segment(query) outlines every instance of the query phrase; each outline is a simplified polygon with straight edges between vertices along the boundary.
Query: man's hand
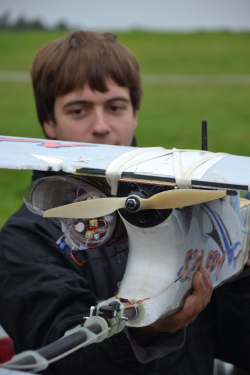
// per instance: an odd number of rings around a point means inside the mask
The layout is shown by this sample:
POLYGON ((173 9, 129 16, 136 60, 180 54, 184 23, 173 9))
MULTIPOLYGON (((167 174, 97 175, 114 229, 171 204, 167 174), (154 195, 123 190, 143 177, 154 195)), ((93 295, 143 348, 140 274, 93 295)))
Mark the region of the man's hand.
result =
POLYGON ((210 276, 207 272, 204 267, 200 267, 199 271, 195 272, 193 279, 193 290, 192 294, 186 298, 184 306, 177 312, 172 315, 162 319, 148 326, 144 327, 136 328, 130 327, 129 329, 131 334, 135 339, 139 345, 144 346, 148 345, 159 333, 163 332, 167 332, 174 333, 181 329, 186 328, 190 323, 194 321, 200 312, 206 307, 210 300, 213 290, 213 286, 211 281, 210 276))

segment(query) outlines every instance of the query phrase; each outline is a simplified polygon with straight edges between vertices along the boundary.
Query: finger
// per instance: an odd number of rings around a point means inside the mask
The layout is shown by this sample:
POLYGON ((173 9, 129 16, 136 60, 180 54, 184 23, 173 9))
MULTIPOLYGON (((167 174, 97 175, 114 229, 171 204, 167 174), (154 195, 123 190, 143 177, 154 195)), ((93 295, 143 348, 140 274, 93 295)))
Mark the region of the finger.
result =
POLYGON ((192 296, 194 295, 187 297, 186 302, 187 306, 191 304, 189 312, 190 310, 191 312, 191 305, 192 307, 193 313, 188 316, 187 314, 187 318, 182 324, 182 328, 185 328, 196 319, 200 312, 206 307, 210 300, 212 291, 211 293, 212 286, 210 278, 206 277, 209 279, 205 282, 209 285, 204 295, 203 304, 201 304, 201 300, 199 298, 192 296))
POLYGON ((185 328, 196 319, 199 314, 200 310, 197 306, 198 302, 197 298, 193 296, 188 296, 183 307, 182 316, 183 319, 179 327, 180 329, 184 329, 185 328))
POLYGON ((210 300, 213 289, 213 286, 209 274, 204 267, 200 267, 199 271, 194 274, 193 281, 193 292, 191 296, 187 297, 184 305, 182 310, 179 311, 179 317, 182 321, 181 325, 183 329, 190 323, 194 321, 198 314, 206 307, 210 300))
POLYGON ((179 311, 168 317, 164 318, 157 322, 153 323, 154 328, 160 332, 169 332, 173 333, 180 329, 186 328, 189 324, 195 320, 197 316, 206 306, 210 300, 213 288, 209 273, 205 269, 204 267, 200 267, 199 271, 195 272, 193 279, 193 291, 192 295, 188 296, 185 301, 184 305, 179 311))
POLYGON ((208 273, 204 267, 201 267, 199 271, 202 273, 203 283, 204 281, 205 286, 205 290, 203 304, 203 309, 205 308, 210 301, 213 290, 213 285, 210 276, 209 271, 208 273))
POLYGON ((199 271, 194 274, 193 281, 193 292, 191 296, 187 297, 184 305, 182 310, 179 311, 179 318, 182 319, 181 328, 185 328, 188 324, 194 321, 199 313, 206 307, 209 302, 211 298, 213 287, 210 276, 204 267, 200 267, 199 271))
POLYGON ((197 315, 198 315, 197 310, 197 303, 199 303, 197 297, 196 297, 192 295, 187 297, 185 302, 184 309, 186 309, 186 318, 182 323, 182 328, 185 328, 196 319, 197 315))
POLYGON ((182 329, 187 327, 189 321, 193 321, 195 319, 194 315, 196 316, 194 313, 195 306, 197 298, 194 296, 190 296, 188 297, 187 297, 183 306, 181 309, 172 315, 162 319, 154 324, 160 324, 162 331, 174 333, 178 330, 182 329))
POLYGON ((203 280, 202 269, 202 267, 200 272, 200 270, 196 272, 195 273, 193 277, 193 293, 192 293, 197 299, 194 312, 196 315, 200 313, 202 311, 203 307, 206 303, 207 297, 207 292, 205 283, 203 280))

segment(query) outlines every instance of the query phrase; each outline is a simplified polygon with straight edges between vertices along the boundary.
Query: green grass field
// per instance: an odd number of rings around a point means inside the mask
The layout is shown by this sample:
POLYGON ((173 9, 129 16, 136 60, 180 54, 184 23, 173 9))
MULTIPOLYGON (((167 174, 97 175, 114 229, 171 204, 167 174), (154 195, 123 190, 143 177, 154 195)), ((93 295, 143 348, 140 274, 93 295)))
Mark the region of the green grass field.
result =
MULTIPOLYGON (((214 152, 221 151, 241 155, 250 156, 249 140, 250 136, 250 85, 238 84, 239 85, 198 84, 184 85, 145 83, 143 100, 139 118, 139 126, 136 132, 139 146, 163 146, 167 148, 192 148, 199 149, 201 145, 201 121, 205 118, 208 122, 208 149, 214 152)), ((250 74, 250 33, 206 33, 172 34, 141 32, 137 31, 128 33, 117 33, 119 40, 133 51, 141 66, 142 75, 153 74, 193 74, 212 75, 216 74, 231 75, 239 75, 250 74)), ((30 82, 0 82, 0 133, 4 135, 43 137, 42 131, 36 118, 31 86, 30 82)), ((1 32, 0 37, 0 71, 19 71, 28 72, 36 51, 44 44, 50 40, 64 36, 66 32, 25 32, 21 33, 11 32, 1 32)), ((1 204, 0 227, 22 202, 22 192, 30 180, 30 171, 5 171, 0 171, 0 188, 1 204)))

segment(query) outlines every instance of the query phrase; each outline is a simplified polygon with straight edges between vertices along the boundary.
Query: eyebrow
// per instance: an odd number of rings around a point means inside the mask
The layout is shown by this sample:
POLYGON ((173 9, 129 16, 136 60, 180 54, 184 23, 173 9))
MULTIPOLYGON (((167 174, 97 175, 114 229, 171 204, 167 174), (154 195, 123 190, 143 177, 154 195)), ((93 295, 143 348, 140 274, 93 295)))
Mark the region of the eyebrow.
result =
MULTIPOLYGON (((74 100, 69 102, 64 105, 63 104, 63 109, 65 109, 69 108, 74 105, 81 104, 92 104, 93 102, 94 101, 82 100, 74 100)), ((111 103, 115 101, 122 101, 129 104, 130 100, 124 97, 115 97, 106 101, 106 103, 111 103)))

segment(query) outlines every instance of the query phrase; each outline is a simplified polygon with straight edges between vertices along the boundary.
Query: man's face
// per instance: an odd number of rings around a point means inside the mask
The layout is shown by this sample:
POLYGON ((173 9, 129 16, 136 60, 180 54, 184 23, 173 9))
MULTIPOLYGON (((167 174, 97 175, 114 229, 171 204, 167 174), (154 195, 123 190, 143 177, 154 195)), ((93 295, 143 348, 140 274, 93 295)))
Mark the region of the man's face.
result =
POLYGON ((137 113, 134 113, 130 97, 130 93, 128 88, 119 86, 110 79, 107 79, 107 92, 103 93, 91 90, 88 84, 84 85, 83 89, 74 91, 62 96, 56 97, 54 108, 55 123, 51 120, 44 122, 44 130, 49 138, 54 139, 76 142, 83 142, 105 144, 130 146, 132 141, 134 131, 137 125, 137 113))

